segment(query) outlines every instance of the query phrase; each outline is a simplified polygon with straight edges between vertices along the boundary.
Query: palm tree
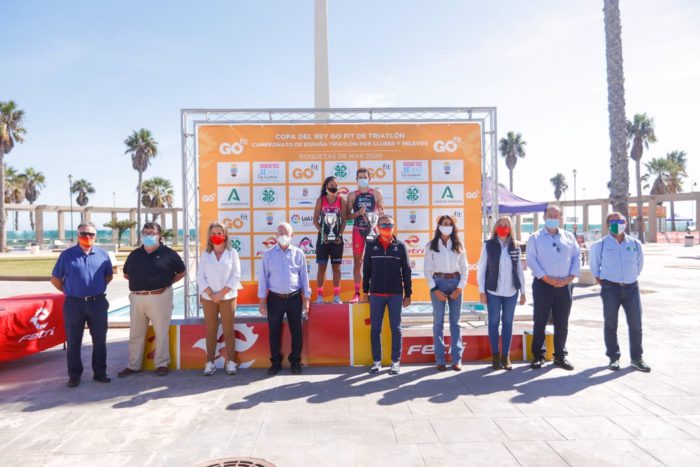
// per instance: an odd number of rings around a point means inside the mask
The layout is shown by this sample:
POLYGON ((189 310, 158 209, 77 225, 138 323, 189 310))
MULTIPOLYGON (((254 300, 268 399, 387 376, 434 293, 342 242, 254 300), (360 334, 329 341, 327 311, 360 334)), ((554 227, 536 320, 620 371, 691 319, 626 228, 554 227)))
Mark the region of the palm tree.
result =
POLYGON ((563 193, 568 189, 568 185, 566 179, 564 175, 558 172, 554 177, 550 178, 550 181, 555 188, 554 193, 556 200, 559 201, 563 193))
MULTIPOLYGON (((17 109, 15 102, 11 100, 7 102, 0 102, 0 193, 5 194, 5 181, 3 168, 5 155, 9 153, 14 147, 15 143, 22 143, 24 140, 23 135, 27 132, 23 125, 24 111, 17 109)), ((4 196, 0 196, 0 252, 6 251, 6 231, 5 204, 4 196)))
MULTIPOLYGON (((153 178, 143 181, 142 188, 142 194, 141 201, 144 206, 150 208, 157 208, 172 207, 174 200, 174 190, 170 181, 161 177, 153 177, 153 178)), ((154 213, 152 218, 152 222, 156 222, 158 214, 154 213)))
MULTIPOLYGON (((45 187, 45 177, 42 172, 37 171, 30 167, 25 170, 24 174, 26 178, 26 188, 25 195, 28 202, 33 205, 40 193, 40 190, 45 187)), ((33 232, 35 228, 34 219, 34 212, 30 210, 30 223, 31 229, 33 232)))
MULTIPOLYGON (((132 158, 132 166, 138 173, 138 184, 137 191, 138 195, 137 202, 137 222, 140 227, 141 224, 141 202, 143 179, 143 173, 149 166, 152 158, 156 157, 157 153, 157 143, 154 139, 150 131, 142 127, 141 129, 132 133, 124 142, 127 148, 124 154, 130 154, 132 158)), ((137 231, 137 240, 140 244, 140 228, 137 231)))
POLYGON ((610 147, 611 153, 611 176, 610 193, 613 209, 628 217, 629 170, 626 148, 627 130, 625 108, 624 78, 619 0, 604 0, 604 15, 607 73, 610 147))
MULTIPOLYGON (((95 189, 91 183, 84 179, 78 179, 72 183, 70 190, 72 194, 79 194, 76 198, 76 202, 79 206, 84 207, 89 203, 89 199, 88 194, 95 194, 95 189)), ((81 211, 81 223, 84 219, 84 211, 81 211)))
POLYGON ((518 158, 524 158, 526 154, 524 148, 527 143, 522 138, 522 134, 511 131, 507 133, 507 138, 502 138, 499 142, 499 150, 501 154, 505 159, 506 165, 509 170, 509 188, 512 193, 513 190, 513 171, 516 165, 518 158))
MULTIPOLYGON (((8 165, 5 169, 5 190, 3 200, 6 203, 20 204, 25 200, 26 182, 26 175, 19 173, 12 167, 8 165)), ((14 230, 18 232, 19 228, 18 216, 19 211, 15 211, 14 220, 14 230)))
POLYGON ((643 188, 649 188, 648 180, 653 179, 650 191, 650 195, 664 194, 668 193, 668 184, 670 171, 669 166, 669 161, 665 158, 652 158, 652 160, 644 164, 647 172, 641 179, 646 183, 643 188))
POLYGON ((656 138, 654 130, 654 119, 647 116, 647 113, 635 115, 632 121, 627 120, 627 132, 628 144, 631 144, 630 158, 635 161, 637 194, 637 226, 638 236, 641 242, 645 243, 644 236, 643 203, 641 199, 642 193, 641 166, 641 160, 644 149, 648 149, 650 143, 656 142, 656 138))
MULTIPOLYGON (((683 178, 687 177, 686 167, 687 163, 686 155, 685 151, 673 151, 666 154, 666 160, 668 161, 669 171, 667 188, 668 186, 668 193, 681 193, 683 190, 683 178)), ((672 231, 676 231, 674 202, 670 201, 671 211, 671 215, 672 231)))

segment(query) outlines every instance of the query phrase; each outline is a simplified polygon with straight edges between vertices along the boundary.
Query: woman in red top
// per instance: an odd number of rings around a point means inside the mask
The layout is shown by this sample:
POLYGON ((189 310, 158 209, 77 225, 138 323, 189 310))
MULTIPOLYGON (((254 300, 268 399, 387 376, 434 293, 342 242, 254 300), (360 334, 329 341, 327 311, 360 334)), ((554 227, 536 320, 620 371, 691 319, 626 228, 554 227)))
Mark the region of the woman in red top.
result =
POLYGON ((333 274, 334 297, 333 302, 337 304, 342 303, 340 296, 341 265, 344 246, 342 236, 345 226, 345 219, 343 215, 346 211, 346 200, 338 194, 338 185, 336 177, 330 176, 324 180, 321 191, 321 195, 317 200, 313 217, 315 226, 319 231, 316 243, 316 261, 318 265, 317 284, 317 303, 323 303, 323 290, 328 262, 330 257, 333 274), (336 223, 330 227, 324 220, 325 215, 336 213, 336 223), (330 240, 328 237, 336 237, 330 240))

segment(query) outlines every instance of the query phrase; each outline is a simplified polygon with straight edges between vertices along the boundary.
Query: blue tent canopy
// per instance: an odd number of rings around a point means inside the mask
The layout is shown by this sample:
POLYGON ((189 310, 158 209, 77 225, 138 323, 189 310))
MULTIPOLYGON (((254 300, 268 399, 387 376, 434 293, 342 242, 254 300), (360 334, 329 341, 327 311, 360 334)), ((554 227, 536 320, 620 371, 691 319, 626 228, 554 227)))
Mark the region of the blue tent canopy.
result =
MULTIPOLYGON (((516 214, 521 214, 544 211, 548 203, 546 202, 535 202, 526 200, 514 194, 505 188, 503 185, 499 184, 498 189, 498 206, 499 214, 511 215, 516 214)), ((487 213, 491 213, 491 186, 490 181, 484 181, 482 192, 487 213)))

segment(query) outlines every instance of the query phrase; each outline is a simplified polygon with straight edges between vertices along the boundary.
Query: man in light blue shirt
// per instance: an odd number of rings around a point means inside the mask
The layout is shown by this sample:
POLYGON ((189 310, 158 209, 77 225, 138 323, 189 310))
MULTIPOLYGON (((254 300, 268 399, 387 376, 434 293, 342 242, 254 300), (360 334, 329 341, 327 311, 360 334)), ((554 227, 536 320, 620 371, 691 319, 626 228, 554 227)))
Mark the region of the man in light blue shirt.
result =
POLYGON ((293 374, 301 374, 302 330, 302 316, 308 313, 311 293, 308 277, 307 262, 302 250, 290 244, 293 230, 290 224, 283 222, 277 226, 277 244, 263 255, 261 268, 258 274, 258 296, 260 300, 260 313, 268 318, 270 348, 272 365, 268 370, 268 375, 275 376, 281 369, 282 354, 280 354, 282 322, 286 313, 292 341, 289 361, 293 374))
POLYGON ((620 350, 617 337, 618 314, 621 305, 624 309, 628 325, 631 361, 632 366, 643 372, 648 372, 652 369, 642 360, 642 330, 640 294, 637 279, 643 268, 643 252, 641 242, 625 234, 626 218, 618 212, 612 212, 606 220, 611 234, 592 244, 589 255, 591 272, 601 287, 601 297, 603 302, 604 322, 604 334, 606 353, 610 360, 609 366, 610 370, 620 370, 620 350))
POLYGON ((543 346, 547 321, 551 313, 554 323, 554 364, 566 370, 573 370, 573 366, 566 357, 566 343, 568 332, 568 321, 572 303, 572 282, 580 273, 580 249, 573 234, 559 228, 562 212, 558 206, 550 205, 545 210, 545 227, 531 235, 527 244, 527 264, 535 277, 533 283, 534 320, 532 350, 534 358, 530 367, 536 369, 541 368, 544 362, 543 346))

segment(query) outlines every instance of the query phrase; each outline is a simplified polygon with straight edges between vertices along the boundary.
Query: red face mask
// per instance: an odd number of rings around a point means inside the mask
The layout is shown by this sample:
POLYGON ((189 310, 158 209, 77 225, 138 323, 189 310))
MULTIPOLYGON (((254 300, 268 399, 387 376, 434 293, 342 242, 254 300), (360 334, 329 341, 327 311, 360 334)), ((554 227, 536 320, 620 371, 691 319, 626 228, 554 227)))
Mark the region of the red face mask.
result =
POLYGON ((380 230, 379 228, 380 235, 386 238, 390 237, 392 234, 392 228, 381 228, 380 230))
POLYGON ((213 235, 211 236, 210 237, 210 241, 215 245, 220 245, 224 243, 225 241, 226 240, 224 235, 213 235))
POLYGON ((78 241, 81 247, 88 248, 93 246, 95 242, 95 237, 78 237, 78 241))
POLYGON ((499 226, 497 227, 496 228, 496 232, 499 237, 505 237, 509 235, 510 233, 510 228, 506 226, 499 226))

